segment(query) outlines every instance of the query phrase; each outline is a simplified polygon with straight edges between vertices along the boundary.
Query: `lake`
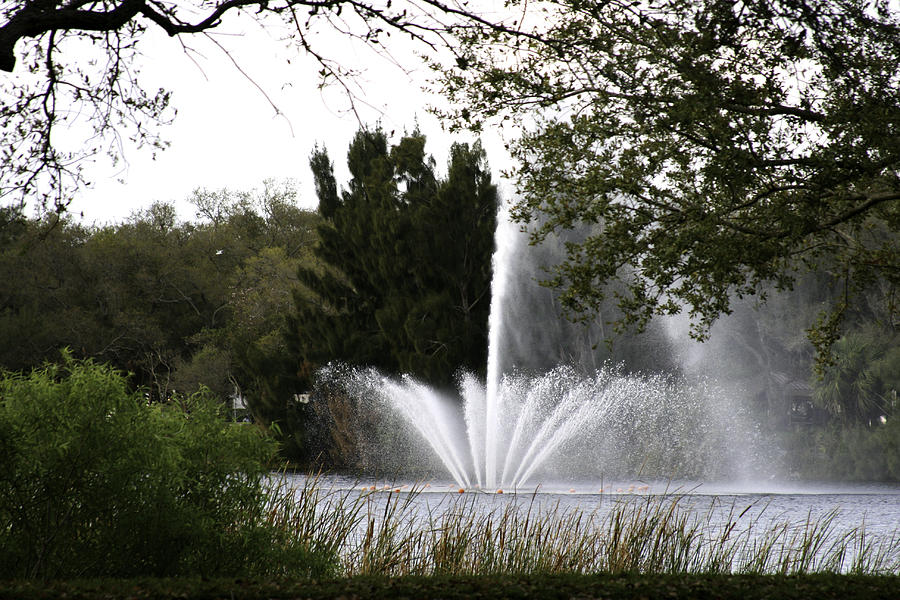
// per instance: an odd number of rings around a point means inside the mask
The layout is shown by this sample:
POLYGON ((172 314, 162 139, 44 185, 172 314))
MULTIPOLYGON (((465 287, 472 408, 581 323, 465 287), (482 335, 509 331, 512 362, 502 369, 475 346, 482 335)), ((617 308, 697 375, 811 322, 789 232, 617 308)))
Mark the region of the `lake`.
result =
MULTIPOLYGON (((475 527, 493 527, 511 514, 519 515, 519 525, 527 518, 568 524, 571 515, 582 515, 579 527, 600 532, 598 539, 609 536, 613 519, 629 519, 637 514, 657 525, 677 514, 679 527, 697 537, 694 543, 705 553, 721 542, 734 543, 733 565, 744 565, 754 553, 767 556, 765 570, 777 570, 791 552, 804 556, 803 547, 813 551, 807 570, 854 571, 854 561, 861 551, 879 564, 878 571, 897 573, 900 567, 900 485, 872 484, 847 485, 788 482, 745 483, 731 482, 718 483, 642 481, 578 481, 547 483, 530 489, 497 491, 463 490, 449 480, 433 479, 416 482, 325 476, 317 484, 335 497, 358 499, 365 504, 361 514, 368 516, 359 525, 361 536, 369 520, 377 524, 384 515, 392 515, 406 532, 439 530, 460 516, 475 527)), ((294 484, 301 486, 306 478, 294 475, 294 484)), ((732 566, 732 570, 745 570, 749 567, 732 566)))

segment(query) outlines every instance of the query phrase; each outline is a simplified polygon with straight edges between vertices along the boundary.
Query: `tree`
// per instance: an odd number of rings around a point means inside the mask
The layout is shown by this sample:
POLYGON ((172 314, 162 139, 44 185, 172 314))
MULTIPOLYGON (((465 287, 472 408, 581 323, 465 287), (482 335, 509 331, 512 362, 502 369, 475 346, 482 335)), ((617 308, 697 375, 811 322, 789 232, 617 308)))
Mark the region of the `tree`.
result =
POLYGON ((17 342, 5 344, 0 355, 0 366, 11 369, 27 369, 57 359, 60 347, 69 346, 77 357, 93 357, 133 373, 134 384, 147 387, 155 398, 165 398, 171 392, 170 377, 176 363, 187 358, 191 350, 189 339, 195 332, 225 326, 229 296, 225 266, 213 260, 216 249, 207 249, 202 233, 189 224, 176 223, 173 206, 157 203, 124 224, 99 228, 86 227, 67 219, 27 220, 25 228, 0 254, 0 339, 17 342))
POLYGON ((893 418, 897 409, 897 393, 900 388, 900 342, 895 335, 885 335, 883 328, 869 326, 855 329, 840 338, 834 345, 835 363, 815 385, 815 395, 817 402, 834 417, 845 423, 880 424, 880 418, 893 418))
POLYGON ((333 359, 353 357, 353 362, 395 370, 396 362, 392 359, 388 340, 380 334, 375 314, 393 285, 402 285, 406 279, 402 266, 405 257, 391 248, 391 242, 408 221, 407 212, 401 212, 386 136, 382 131, 370 132, 362 129, 355 137, 348 151, 347 160, 352 177, 347 190, 339 194, 329 158, 324 150, 314 152, 310 162, 316 184, 320 214, 327 221, 318 228, 320 242, 315 251, 322 264, 318 269, 304 268, 299 271, 299 280, 313 292, 312 298, 297 297, 298 316, 291 326, 292 335, 296 334, 294 352, 313 363, 323 364, 333 359))
POLYGON ((193 392, 202 384, 224 400, 238 388, 249 394, 258 393, 257 374, 243 357, 258 345, 272 355, 284 352, 281 335, 282 321, 292 306, 291 288, 296 284, 296 267, 310 258, 318 216, 296 206, 293 187, 268 182, 259 193, 197 190, 191 200, 202 214, 200 222, 178 222, 173 206, 157 203, 124 223, 102 227, 85 227, 68 218, 10 220, 7 243, 0 247, 0 339, 10 342, 0 346, 0 368, 27 370, 58 359, 60 347, 70 347, 74 356, 91 357, 132 373, 132 384, 146 387, 154 399, 165 399, 175 391, 193 392))
POLYGON ((767 289, 789 289, 802 268, 826 268, 839 280, 840 297, 819 319, 809 336, 822 352, 839 336, 841 318, 857 291, 880 279, 895 290, 900 282, 900 176, 900 79, 895 68, 900 60, 900 20, 894 4, 879 0, 752 0, 745 2, 666 0, 592 2, 557 0, 543 4, 544 16, 528 37, 468 35, 460 51, 465 59, 442 79, 445 91, 461 105, 448 115, 460 126, 481 127, 485 119, 501 117, 532 124, 513 146, 520 199, 515 215, 524 222, 541 218, 534 238, 582 224, 596 225, 595 233, 568 247, 567 257, 555 269, 547 283, 562 290, 562 302, 573 317, 589 318, 604 299, 604 282, 621 278, 627 286, 615 296, 624 316, 619 326, 644 327, 654 314, 690 311, 693 336, 703 339, 715 318, 730 311, 732 299, 767 289))
POLYGON ((299 278, 306 288, 297 292, 296 313, 290 324, 290 344, 299 364, 320 365, 335 360, 376 367, 393 373, 406 372, 434 383, 450 383, 457 369, 484 370, 494 229, 498 197, 481 146, 453 145, 446 180, 435 176, 433 160, 425 154, 425 137, 415 132, 390 148, 384 131, 359 131, 348 150, 348 164, 352 177, 346 189, 339 194, 330 161, 324 150, 315 151, 311 159, 324 224, 319 227, 318 268, 301 268, 299 278))
POLYGON ((0 71, 14 74, 4 78, 0 106, 0 164, 0 198, 16 198, 19 204, 38 198, 43 206, 62 212, 68 204, 71 188, 88 183, 82 171, 83 159, 105 153, 115 160, 122 158, 122 138, 158 151, 167 145, 159 130, 173 119, 168 89, 149 90, 143 85, 137 62, 146 34, 154 29, 181 40, 187 50, 191 38, 202 36, 225 49, 210 36, 226 19, 242 14, 269 24, 271 29, 280 20, 299 49, 318 61, 324 81, 335 80, 346 88, 354 70, 333 61, 316 41, 316 31, 329 28, 379 49, 391 33, 401 33, 432 49, 454 49, 448 36, 459 19, 481 27, 491 25, 461 3, 429 0, 418 2, 383 0, 185 0, 13 0, 0 7, 0 71), (64 139, 74 122, 86 130, 83 138, 67 145, 64 139))
MULTIPOLYGON (((195 207, 198 222, 184 225, 189 229, 188 241, 179 252, 181 260, 192 266, 191 280, 200 291, 196 306, 210 305, 210 320, 193 327, 181 327, 179 356, 171 363, 171 386, 181 391, 195 391, 201 383, 224 399, 238 392, 256 407, 269 386, 262 380, 270 376, 269 364, 264 367, 254 359, 259 354, 269 363, 281 363, 275 358, 285 353, 282 335, 283 321, 292 306, 291 290, 296 284, 296 270, 300 264, 312 260, 311 251, 316 239, 315 228, 320 219, 314 212, 301 209, 296 204, 296 190, 292 182, 265 181, 261 189, 252 191, 196 190, 190 200, 195 207)), ((281 375, 292 372, 288 366, 281 375)))
POLYGON ((460 367, 479 374, 485 372, 487 359, 487 326, 489 317, 492 271, 491 258, 494 248, 498 194, 488 167, 486 155, 478 141, 473 146, 455 143, 451 146, 446 179, 439 181, 431 198, 424 198, 413 215, 413 251, 418 261, 415 269, 413 301, 402 321, 409 349, 400 356, 400 369, 445 384, 460 367))

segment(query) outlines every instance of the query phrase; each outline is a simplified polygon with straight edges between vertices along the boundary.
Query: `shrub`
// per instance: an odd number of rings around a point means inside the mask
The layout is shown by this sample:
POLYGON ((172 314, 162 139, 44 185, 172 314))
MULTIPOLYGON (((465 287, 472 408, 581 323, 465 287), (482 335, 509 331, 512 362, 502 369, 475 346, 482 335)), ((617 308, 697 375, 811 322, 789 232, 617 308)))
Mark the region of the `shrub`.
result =
POLYGON ((172 403, 149 405, 140 392, 129 392, 125 376, 109 367, 65 357, 61 366, 48 366, 27 374, 3 374, 0 378, 0 552, 0 578, 48 578, 105 576, 246 575, 275 572, 287 563, 297 572, 320 575, 329 569, 330 557, 315 555, 315 548, 272 525, 270 467, 277 448, 256 427, 226 422, 216 403, 202 393, 172 403))

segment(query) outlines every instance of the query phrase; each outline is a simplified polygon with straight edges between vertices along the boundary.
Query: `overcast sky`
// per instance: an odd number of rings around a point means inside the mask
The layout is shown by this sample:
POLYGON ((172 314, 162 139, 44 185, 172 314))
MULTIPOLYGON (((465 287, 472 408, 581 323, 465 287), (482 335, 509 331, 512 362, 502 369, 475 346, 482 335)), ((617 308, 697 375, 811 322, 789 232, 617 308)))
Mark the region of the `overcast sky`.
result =
MULTIPOLYGON (((142 82, 148 90, 162 86, 173 92, 172 103, 178 112, 175 122, 162 132, 172 145, 153 160, 150 151, 126 148, 127 164, 112 168, 102 161, 90 170, 93 187, 82 191, 69 208, 75 214, 83 213, 87 222, 119 221, 157 200, 177 202, 181 218, 194 217, 185 200, 196 187, 246 189, 257 187, 267 178, 293 178, 298 181, 301 205, 314 209, 316 201, 307 162, 315 143, 325 146, 336 165, 339 182, 346 181, 345 157, 348 144, 360 124, 350 111, 345 93, 336 86, 320 91, 316 65, 277 39, 278 31, 265 31, 253 23, 230 20, 219 29, 215 39, 228 48, 251 82, 214 43, 199 37, 189 41, 202 55, 192 62, 176 39, 154 32, 143 42, 142 82)), ((427 104, 441 102, 420 90, 429 74, 401 40, 392 40, 390 47, 409 74, 364 47, 355 46, 338 34, 320 36, 320 51, 366 71, 358 81, 360 98, 373 106, 356 105, 366 124, 381 122, 385 130, 400 134, 417 123, 428 137, 428 150, 436 159, 443 170, 451 141, 471 141, 475 138, 444 133, 436 119, 426 111, 427 104)), ((481 136, 496 179, 509 162, 499 134, 481 136)))

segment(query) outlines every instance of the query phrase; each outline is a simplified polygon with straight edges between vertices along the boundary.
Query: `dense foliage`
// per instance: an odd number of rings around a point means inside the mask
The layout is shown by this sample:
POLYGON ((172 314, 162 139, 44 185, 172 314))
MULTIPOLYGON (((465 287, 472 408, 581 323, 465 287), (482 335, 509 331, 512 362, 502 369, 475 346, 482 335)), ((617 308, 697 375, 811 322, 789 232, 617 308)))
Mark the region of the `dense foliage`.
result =
POLYGON ((276 450, 274 442, 254 426, 230 423, 223 418, 221 405, 202 393, 164 404, 149 404, 141 393, 129 391, 125 377, 116 371, 89 361, 75 361, 66 354, 62 365, 46 367, 26 374, 4 374, 0 380, 0 574, 0 578, 54 578, 198 575, 327 574, 331 558, 294 537, 294 533, 274 527, 269 476, 276 450))
POLYGON ((620 279, 626 287, 615 295, 624 315, 621 325, 644 326, 654 314, 688 311, 693 319, 693 335, 703 338, 714 320, 731 309, 734 297, 793 286, 799 268, 812 267, 831 272, 842 293, 824 308, 809 337, 821 352, 839 337, 841 320, 861 289, 879 281, 894 324, 900 255, 897 232, 900 228, 900 83, 896 68, 900 55, 900 20, 896 5, 885 1, 819 0, 813 2, 755 0, 746 2, 663 0, 594 2, 551 0, 525 12, 522 25, 532 36, 470 32, 456 70, 442 74, 444 89, 462 105, 453 115, 459 125, 478 125, 497 116, 525 123, 525 133, 513 145, 519 191, 518 217, 525 221, 540 217, 537 237, 583 224, 596 225, 591 235, 571 247, 549 282, 563 290, 562 303, 574 314, 590 317, 604 299, 606 281, 620 279))
POLYGON ((19 218, 0 230, 7 241, 0 249, 0 338, 8 342, 0 346, 0 366, 12 370, 27 369, 58 358, 59 349, 68 345, 75 356, 92 357, 134 374, 134 384, 146 386, 154 399, 165 399, 174 389, 194 391, 200 382, 224 398, 238 388, 252 388, 252 376, 241 369, 241 354, 253 346, 271 347, 280 344, 280 319, 289 303, 297 265, 311 251, 318 216, 296 207, 293 188, 270 183, 258 194, 197 191, 191 199, 199 214, 196 222, 178 222, 173 205, 156 204, 121 224, 89 227, 70 220, 19 218))
POLYGON ((319 197, 319 211, 324 220, 318 229, 320 241, 314 253, 322 262, 320 269, 302 268, 298 277, 312 295, 298 294, 290 332, 292 348, 301 363, 321 365, 333 360, 382 368, 387 372, 407 373, 432 383, 449 384, 459 368, 482 373, 486 365, 488 315, 490 306, 491 258, 498 200, 481 146, 452 145, 446 178, 436 175, 433 161, 425 152, 425 137, 414 132, 390 147, 385 132, 360 130, 349 147, 347 159, 351 177, 346 189, 339 193, 327 152, 318 151, 310 158, 319 197))
POLYGON ((770 289, 764 305, 756 298, 732 299, 732 313, 716 322, 706 343, 676 346, 676 356, 693 357, 692 370, 729 387, 729 396, 739 398, 771 449, 780 449, 781 458, 772 457, 773 468, 778 463, 783 476, 816 480, 897 481, 896 465, 900 459, 900 430, 895 426, 900 414, 897 393, 900 389, 900 354, 896 351, 900 343, 884 307, 884 286, 875 284, 858 291, 856 302, 846 310, 843 335, 836 340, 831 350, 832 364, 826 366, 816 363, 816 350, 804 331, 824 307, 829 305, 842 292, 828 273, 808 273, 801 275, 789 293, 770 289))
MULTIPOLYGON (((266 182, 259 191, 247 192, 197 190, 189 200, 197 211, 195 220, 179 222, 173 205, 157 203, 121 223, 91 227, 68 219, 28 219, 15 215, 0 227, 0 314, 0 368, 25 371, 59 359, 59 350, 67 346, 76 358, 90 357, 132 374, 130 385, 144 388, 154 401, 165 400, 177 392, 192 393, 203 385, 223 401, 237 395, 247 398, 250 410, 260 416, 266 411, 263 400, 274 393, 272 381, 292 375, 295 368, 269 358, 284 356, 283 321, 291 305, 298 264, 311 260, 319 216, 296 206, 296 192, 290 183, 266 182)), ((284 429, 287 453, 298 451, 288 432, 299 424, 284 429)), ((286 421, 290 416, 283 411, 275 417, 286 421)))
POLYGON ((792 474, 809 480, 832 481, 900 481, 900 420, 895 417, 882 424, 870 427, 863 425, 841 425, 833 424, 823 427, 798 429, 786 436, 785 446, 792 474))
POLYGON ((836 341, 834 349, 834 364, 815 381, 816 400, 840 422, 872 425, 888 415, 900 414, 897 395, 900 388, 900 334, 887 332, 877 324, 870 323, 849 332, 836 341))

